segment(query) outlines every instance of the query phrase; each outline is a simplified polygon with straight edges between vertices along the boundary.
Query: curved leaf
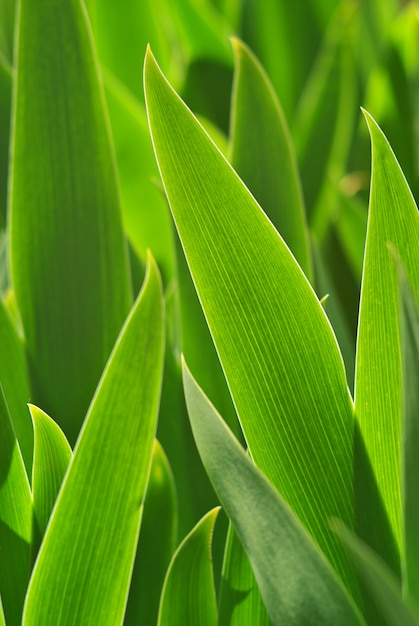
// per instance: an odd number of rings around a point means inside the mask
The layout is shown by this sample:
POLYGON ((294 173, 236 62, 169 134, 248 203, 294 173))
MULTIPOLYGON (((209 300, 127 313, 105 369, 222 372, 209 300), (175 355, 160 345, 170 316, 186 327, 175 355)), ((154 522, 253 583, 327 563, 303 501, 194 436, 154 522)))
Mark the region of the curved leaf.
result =
POLYGON ((231 121, 231 163, 240 176, 274 224, 290 248, 308 278, 312 278, 312 272, 307 228, 305 219, 303 198, 294 151, 285 118, 273 88, 263 68, 248 48, 236 38, 232 38, 235 61, 235 77, 233 87, 231 121))
POLYGON ((160 596, 167 569, 176 546, 177 516, 177 508, 176 489, 171 469, 163 449, 159 442, 155 439, 150 474, 148 483, 140 534, 136 557, 130 588, 130 592, 125 619, 125 624, 156 624, 157 620, 160 596))
POLYGON ((219 506, 205 515, 181 543, 173 557, 167 573, 162 593, 158 621, 158 626, 217 626, 217 611, 211 559, 211 540, 214 526, 219 510, 219 506))
POLYGON ((252 457, 291 505, 349 586, 356 588, 351 565, 329 528, 326 518, 336 512, 350 527, 353 521, 352 453, 353 447, 353 412, 341 355, 329 323, 320 304, 303 273, 283 241, 240 179, 187 108, 167 83, 149 50, 145 64, 145 88, 150 127, 161 175, 194 282, 219 356, 252 457))
POLYGON ((87 415, 34 568, 25 604, 24 625, 67 626, 88 623, 115 626, 122 624, 135 554, 153 446, 159 402, 163 360, 163 319, 161 286, 157 268, 152 260, 148 268, 143 288, 118 338, 87 415))
POLYGON ((331 567, 295 515, 273 486, 251 461, 214 408, 194 380, 188 369, 184 366, 183 372, 186 399, 193 432, 201 457, 222 505, 230 518, 249 558, 265 604, 273 624, 299 625, 303 624, 358 625, 363 623, 354 604, 331 567))
POLYGON ((59 427, 49 416, 36 406, 29 405, 34 427, 34 456, 32 474, 32 488, 34 512, 37 524, 36 530, 41 538, 44 533, 65 474, 72 456, 72 450, 65 436, 59 427))
POLYGON ((131 299, 127 255, 123 236, 117 183, 102 90, 99 82, 97 65, 83 3, 79 0, 70 0, 64 3, 54 0, 41 0, 35 4, 29 0, 22 0, 20 4, 12 149, 12 167, 10 205, 10 236, 12 281, 23 325, 29 362, 34 402, 45 410, 58 422, 73 445, 107 359, 130 307, 131 299))
MULTIPOLYGON (((404 265, 414 293, 419 302, 419 213, 400 167, 383 133, 370 115, 365 112, 372 143, 372 169, 370 199, 360 305, 357 347, 355 384, 355 406, 359 424, 396 541, 400 546, 401 528, 400 462, 401 403, 402 384, 397 282, 394 264, 388 249, 388 241, 393 244, 404 265)), ((370 536, 380 535, 375 524, 372 528, 364 528, 361 535, 370 544, 370 536)), ((388 542, 385 538, 381 547, 374 544, 384 558, 388 542)))
POLYGON ((1 386, 0 387, 0 555, 0 593, 4 611, 8 626, 20 626, 21 622, 23 605, 30 572, 30 546, 32 539, 32 498, 28 479, 23 461, 1 386))

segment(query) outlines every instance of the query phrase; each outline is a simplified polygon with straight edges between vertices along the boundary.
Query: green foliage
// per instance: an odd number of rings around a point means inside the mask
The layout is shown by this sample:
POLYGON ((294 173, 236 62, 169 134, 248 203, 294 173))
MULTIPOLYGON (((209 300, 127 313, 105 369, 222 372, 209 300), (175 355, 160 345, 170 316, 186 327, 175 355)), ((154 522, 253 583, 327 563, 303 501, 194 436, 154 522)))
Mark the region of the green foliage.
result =
POLYGON ((308 0, 304 3, 281 0, 127 0, 121 4, 97 0, 0 0, 0 625, 254 626, 314 624, 419 625, 418 461, 419 429, 419 215, 415 199, 418 192, 418 6, 416 0, 308 0))

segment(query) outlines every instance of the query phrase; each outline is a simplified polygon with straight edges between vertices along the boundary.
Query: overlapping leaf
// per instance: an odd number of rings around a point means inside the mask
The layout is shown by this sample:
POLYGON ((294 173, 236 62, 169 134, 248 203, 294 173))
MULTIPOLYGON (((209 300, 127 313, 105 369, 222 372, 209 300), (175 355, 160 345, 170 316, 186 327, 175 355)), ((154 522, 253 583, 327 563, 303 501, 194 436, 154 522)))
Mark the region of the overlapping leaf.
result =
MULTIPOLYGON (((397 285, 394 264, 388 249, 388 242, 392 243, 398 252, 403 263, 415 297, 419 300, 419 213, 406 181, 394 155, 383 133, 369 114, 365 113, 372 141, 372 173, 366 247, 364 262, 358 333, 355 386, 355 406, 360 427, 396 542, 400 546, 401 530, 400 466, 400 448, 402 384, 397 285)), ((368 542, 381 533, 377 526, 368 528, 369 515, 365 515, 366 528, 362 530, 362 537, 368 542)), ((384 538, 381 548, 376 543, 376 548, 383 557, 387 551, 388 538, 384 538)), ((359 483, 362 489, 363 478, 359 483)))
POLYGON ((217 626, 217 609, 212 569, 211 550, 211 541, 213 529, 219 511, 217 507, 204 516, 183 541, 173 556, 166 578, 162 593, 159 613, 158 626, 183 626, 187 624, 199 626, 217 626))
POLYGON ((231 520, 248 555, 266 607, 274 626, 286 623, 291 626, 304 624, 361 625, 363 621, 349 596, 331 567, 288 506, 262 473, 258 470, 232 435, 225 423, 197 385, 190 373, 184 365, 184 377, 185 395, 194 436, 205 466, 222 504, 231 520))
POLYGON ((66 626, 87 623, 115 626, 122 624, 131 576, 151 459, 159 402, 163 362, 163 326, 161 284, 155 264, 151 260, 142 290, 123 328, 104 372, 86 419, 34 568, 25 604, 24 625, 66 626))
POLYGON ((250 451, 254 459, 295 510, 348 584, 355 587, 348 561, 330 533, 326 520, 334 511, 351 526, 353 522, 352 451, 353 423, 352 406, 346 383, 342 358, 327 319, 307 280, 285 244, 234 171, 162 76, 150 52, 146 56, 145 75, 146 100, 154 146, 164 185, 197 291, 222 364, 250 451))

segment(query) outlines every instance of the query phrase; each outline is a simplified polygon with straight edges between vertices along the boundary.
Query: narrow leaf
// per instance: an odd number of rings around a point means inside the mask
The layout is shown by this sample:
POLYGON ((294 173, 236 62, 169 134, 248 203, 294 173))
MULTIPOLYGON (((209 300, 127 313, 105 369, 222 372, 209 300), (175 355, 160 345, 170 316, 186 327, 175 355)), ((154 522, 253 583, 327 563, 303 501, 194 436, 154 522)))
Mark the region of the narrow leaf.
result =
POLYGON ((381 559, 365 544, 339 522, 335 521, 333 525, 338 535, 347 547, 355 561, 362 577, 370 590, 381 613, 387 626, 419 626, 419 612, 402 601, 399 582, 391 571, 381 559))
POLYGON ((226 544, 220 591, 219 612, 218 626, 271 626, 271 621, 266 610, 247 555, 233 527, 230 523, 226 544))
POLYGON ((32 538, 32 500, 29 483, 18 443, 13 428, 3 392, 0 385, 0 555, 0 593, 8 626, 20 626, 21 622, 23 605, 30 572, 30 546, 32 538))
POLYGON ((211 541, 214 525, 219 511, 219 507, 207 513, 182 542, 173 557, 167 573, 162 594, 159 612, 158 626, 217 626, 217 611, 211 559, 211 541))
POLYGON ((150 51, 145 62, 146 103, 155 150, 166 192, 199 298, 219 356, 252 457, 295 510, 347 583, 354 589, 356 585, 348 559, 331 534, 326 519, 336 511, 351 526, 353 519, 352 453, 353 439, 353 412, 341 355, 329 323, 320 304, 303 273, 283 241, 240 179, 163 77, 150 51))
MULTIPOLYGON (((36 531, 41 539, 44 533, 66 471, 72 456, 72 451, 65 436, 59 427, 49 416, 36 406, 29 405, 34 427, 34 457, 32 473, 32 488, 34 512, 37 524, 36 531)), ((35 546, 35 553, 39 547, 35 546)))
POLYGON ((156 266, 151 259, 142 290, 123 328, 104 372, 88 413, 35 565, 26 600, 24 618, 24 625, 67 626, 87 623, 114 626, 122 624, 134 560, 145 493, 150 465, 157 418, 163 363, 163 330, 161 286, 156 266))
POLYGON ((402 300, 402 314, 401 318, 403 370, 403 415, 402 438, 402 515, 403 523, 402 534, 402 574, 403 590, 407 598, 412 598, 419 608, 419 539, 418 535, 419 521, 419 494, 417 480, 419 469, 418 453, 419 445, 419 320, 418 309, 403 270, 400 266, 398 269, 402 300))
POLYGON ((130 588, 130 592, 124 624, 157 624, 159 601, 167 569, 176 546, 177 526, 177 504, 175 484, 169 463, 162 447, 159 442, 155 439, 150 475, 148 483, 140 534, 136 557, 130 588))
POLYGON ((24 330, 29 361, 34 401, 58 422, 73 445, 90 401, 119 331, 130 308, 131 298, 126 249, 123 237, 117 184, 102 91, 99 81, 97 64, 83 3, 79 0, 62 3, 55 0, 41 0, 35 4, 29 0, 21 0, 19 15, 16 84, 12 145, 12 169, 10 202, 11 274, 24 330))
POLYGON ((183 370, 185 393, 193 433, 204 464, 222 505, 230 518, 249 558, 266 607, 274 625, 285 624, 294 625, 309 624, 363 624, 352 601, 329 564, 292 511, 273 486, 251 461, 194 380, 185 365, 183 370))
POLYGON ((26 405, 30 398, 28 375, 23 342, 17 331, 1 298, 0 299, 0 380, 8 405, 15 433, 23 456, 28 477, 31 477, 33 449, 33 429, 29 413, 26 405))
MULTIPOLYGON (((372 172, 366 247, 363 271, 357 345, 355 388, 355 406, 360 427, 397 545, 401 545, 400 445, 402 390, 401 358, 399 335, 398 292, 394 264, 388 249, 388 241, 393 244, 403 262, 415 296, 419 299, 419 214, 412 195, 398 163, 383 133, 370 115, 365 112, 372 143, 372 172)), ((369 535, 376 536, 380 532, 375 525, 362 531, 362 537, 370 544, 369 535)), ((379 551, 383 558, 387 547, 383 545, 379 551)))
POLYGON ((263 68, 245 44, 233 37, 232 41, 235 58, 235 78, 233 88, 231 122, 231 162, 234 168, 258 201, 290 248, 308 278, 312 279, 312 272, 308 238, 302 193, 294 152, 284 115, 271 83, 263 68))

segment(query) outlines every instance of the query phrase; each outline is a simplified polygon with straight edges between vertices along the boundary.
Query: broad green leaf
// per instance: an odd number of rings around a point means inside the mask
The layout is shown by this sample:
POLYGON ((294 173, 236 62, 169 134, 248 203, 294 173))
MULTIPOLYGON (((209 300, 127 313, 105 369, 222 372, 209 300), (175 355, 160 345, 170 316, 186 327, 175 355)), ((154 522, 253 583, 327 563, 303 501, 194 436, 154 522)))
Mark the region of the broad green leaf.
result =
POLYGON ((159 611, 158 626, 217 626, 217 610, 212 568, 211 549, 211 540, 214 526, 219 510, 219 506, 205 515, 182 542, 174 554, 167 573, 162 593, 159 611))
POLYGON ((7 191, 9 152, 10 121, 11 113, 12 71, 10 67, 0 54, 0 230, 5 227, 6 219, 7 191))
POLYGON ((0 555, 0 593, 8 626, 20 626, 21 622, 23 605, 30 572, 30 546, 32 538, 32 500, 29 483, 19 446, 16 438, 3 392, 0 385, 0 555))
POLYGON ((353 409, 346 382, 342 358, 328 320, 310 285, 286 245, 240 179, 163 77, 152 55, 148 51, 145 67, 145 87, 150 127, 161 175, 199 298, 219 356, 252 457, 294 509, 349 586, 356 587, 348 561, 329 529, 327 519, 334 511, 350 526, 353 522, 352 450, 353 440, 353 409))
POLYGON ((27 475, 31 478, 33 449, 33 429, 29 413, 26 405, 30 398, 28 378, 23 342, 16 329, 1 298, 0 299, 0 382, 6 397, 15 433, 24 459, 27 475))
POLYGON ((418 465, 419 430, 419 388, 418 384, 419 368, 419 319, 418 310, 413 295, 404 275, 404 271, 400 267, 398 271, 402 302, 401 329, 402 340, 403 402, 402 445, 401 491, 402 495, 402 572, 403 590, 406 597, 414 599, 419 608, 419 539, 418 535, 419 521, 419 494, 417 485, 418 465))
POLYGON ((249 557, 263 600, 274 625, 328 624, 332 625, 359 624, 363 622, 353 602, 332 568, 290 508, 273 486, 253 463, 231 433, 223 420, 195 382, 185 365, 183 370, 186 401, 194 435, 201 457, 222 505, 230 519, 249 557))
MULTIPOLYGON (((39 540, 43 537, 49 519, 65 474, 72 456, 72 450, 64 434, 59 427, 45 412, 33 405, 29 405, 34 427, 34 455, 32 473, 32 487, 34 514, 36 519, 36 528, 33 533, 39 533, 39 540)), ((39 546, 35 545, 34 556, 39 546)))
POLYGON ((363 579, 373 595, 375 602, 387 626, 419 626, 419 613, 416 608, 405 603, 402 598, 399 582, 391 571, 381 559, 364 543, 339 522, 335 521, 333 525, 337 533, 351 554, 363 579))
POLYGON ((307 227, 305 221, 304 205, 294 152, 285 118, 273 88, 263 68, 248 48, 234 37, 232 41, 235 58, 235 77, 233 89, 231 121, 231 163, 264 210, 290 248, 308 278, 312 280, 312 272, 307 227))
MULTIPOLYGON (((384 135, 371 116, 365 112, 372 143, 372 171, 367 234, 361 293, 357 346, 355 386, 355 407, 360 428, 397 544, 400 545, 401 531, 400 462, 400 448, 402 383, 398 312, 398 296, 395 267, 388 249, 388 242, 392 243, 398 252, 404 265, 415 296, 419 299, 419 215, 412 195, 396 159, 384 135)), ((362 532, 362 537, 367 543, 371 542, 370 537, 380 535, 376 524, 368 528, 368 514, 365 519, 367 526, 362 532)), ((384 559, 386 544, 380 549, 376 544, 376 548, 384 559)))
POLYGON ((271 622, 262 599, 247 555, 235 532, 233 527, 230 523, 226 544, 220 591, 218 626, 271 626, 271 622))
POLYGON ((24 625, 73 626, 87 623, 114 626, 122 624, 134 559, 151 459, 157 418, 163 363, 163 316, 160 278, 154 261, 150 260, 143 288, 118 338, 88 412, 34 568, 25 604, 24 625))
POLYGON ((130 307, 131 298, 126 248, 123 236, 117 183, 102 90, 98 76, 98 69, 84 7, 80 0, 69 0, 63 4, 57 0, 41 0, 35 4, 29 0, 20 2, 16 77, 10 206, 10 235, 12 280, 24 330, 32 384, 33 401, 44 409, 62 428, 72 445, 75 441, 88 406, 113 345, 130 307))
POLYGON ((176 489, 171 469, 163 449, 156 439, 153 450, 153 457, 144 505, 144 512, 141 524, 141 529, 134 568, 130 586, 130 590, 124 624, 156 624, 157 620, 160 596, 167 569, 176 546, 177 526, 177 506, 176 489))
POLYGON ((147 250, 152 250, 166 285, 174 274, 174 248, 173 229, 167 204, 161 191, 153 181, 158 180, 158 174, 149 133, 144 105, 137 100, 114 76, 108 72, 104 74, 107 100, 112 128, 120 180, 124 228, 139 258, 145 263, 147 250))

